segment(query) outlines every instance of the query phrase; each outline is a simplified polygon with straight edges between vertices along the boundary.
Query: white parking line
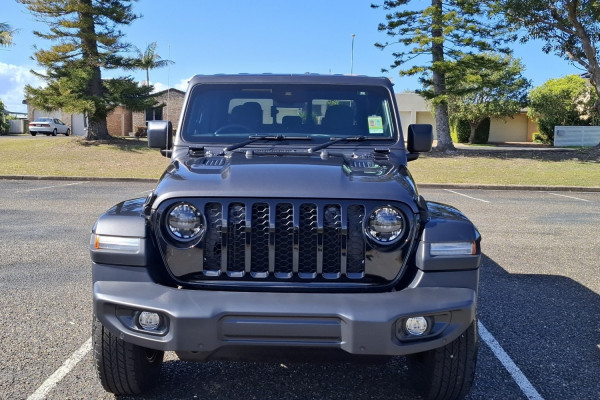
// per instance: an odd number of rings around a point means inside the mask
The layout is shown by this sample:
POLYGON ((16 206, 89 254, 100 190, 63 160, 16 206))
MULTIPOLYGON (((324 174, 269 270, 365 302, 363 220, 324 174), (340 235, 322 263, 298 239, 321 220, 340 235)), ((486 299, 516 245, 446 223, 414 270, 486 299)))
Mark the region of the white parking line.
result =
POLYGON ((87 341, 66 360, 61 367, 54 372, 34 393, 27 398, 27 400, 43 400, 51 389, 53 389, 83 358, 87 353, 91 351, 92 345, 92 338, 90 337, 87 341))
MULTIPOLYGON (((541 396, 522 372, 493 336, 479 320, 478 324, 479 336, 485 342, 512 377, 526 397, 530 400, 544 400, 541 396)), ((92 348, 92 339, 91 337, 66 360, 61 367, 54 372, 34 393, 27 398, 27 400, 44 400, 47 394, 81 361, 92 348)))
POLYGON ((485 327, 481 322, 478 322, 479 335, 482 339, 485 342, 512 377, 526 397, 531 400, 544 400, 541 396, 522 372, 489 331, 485 327))
POLYGON ((449 189, 443 189, 445 190, 452 193, 469 198, 475 200, 480 201, 486 203, 490 203, 490 201, 484 200, 477 198, 466 195, 449 189))
POLYGON ((24 190, 16 191, 16 193, 20 193, 33 191, 49 189, 61 187, 77 185, 82 184, 87 182, 76 182, 74 183, 73 183, 58 185, 51 186, 24 190))
POLYGON ((548 194, 549 194, 562 197, 578 200, 586 202, 590 202, 590 200, 583 199, 571 196, 564 195, 560 194, 552 193, 548 192, 548 194))

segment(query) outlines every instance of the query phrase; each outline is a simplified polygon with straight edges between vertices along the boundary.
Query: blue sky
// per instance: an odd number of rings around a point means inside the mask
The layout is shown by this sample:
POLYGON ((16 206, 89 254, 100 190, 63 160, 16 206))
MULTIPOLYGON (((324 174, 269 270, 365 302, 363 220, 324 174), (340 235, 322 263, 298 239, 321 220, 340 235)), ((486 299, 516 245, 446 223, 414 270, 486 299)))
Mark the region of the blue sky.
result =
MULTIPOLYGON (((134 4, 135 12, 143 16, 128 27, 122 27, 128 42, 141 49, 151 42, 157 42, 157 53, 163 58, 175 61, 170 67, 150 71, 150 81, 159 90, 170 86, 185 90, 187 79, 196 74, 233 73, 247 72, 350 74, 352 37, 355 33, 353 73, 365 75, 387 76, 393 79, 397 92, 419 89, 417 78, 398 77, 397 70, 382 74, 380 70, 392 64, 393 47, 382 51, 374 47, 375 42, 386 40, 386 35, 377 31, 378 23, 384 21, 385 10, 369 8, 372 1, 348 0, 305 0, 301 1, 279 0, 170 0, 140 0, 134 4)), ((35 21, 24 6, 13 0, 0 0, 1 19, 20 31, 14 36, 14 46, 0 49, 0 97, 9 111, 25 111, 26 107, 21 104, 24 84, 28 83, 36 86, 41 83, 28 70, 38 68, 31 58, 34 44, 47 49, 51 44, 34 36, 33 29, 46 31, 46 26, 35 21)), ((557 56, 543 54, 540 43, 530 43, 526 45, 514 44, 515 56, 521 58, 526 68, 525 75, 536 87, 549 79, 583 71, 557 56)), ((145 80, 145 71, 127 71, 119 74, 128 74, 140 81, 145 80)), ((102 75, 106 77, 119 75, 113 72, 102 75)))

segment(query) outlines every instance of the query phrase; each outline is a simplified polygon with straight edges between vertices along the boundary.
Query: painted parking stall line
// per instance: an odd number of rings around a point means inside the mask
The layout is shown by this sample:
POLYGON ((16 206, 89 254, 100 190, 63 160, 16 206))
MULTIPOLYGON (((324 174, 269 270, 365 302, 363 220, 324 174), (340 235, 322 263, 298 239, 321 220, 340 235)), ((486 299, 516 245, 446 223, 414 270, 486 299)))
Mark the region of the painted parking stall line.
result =
POLYGON ((547 192, 548 194, 561 197, 577 200, 586 202, 590 202, 592 201, 588 200, 572 196, 564 195, 555 193, 547 192))
POLYGON ((485 200, 477 198, 460 193, 449 189, 443 189, 449 192, 454 193, 454 194, 469 198, 473 200, 475 200, 486 203, 490 203, 490 201, 485 200))
POLYGON ((59 369, 58 369, 47 379, 42 384, 36 391, 27 398, 27 400, 43 400, 50 391, 82 360, 84 356, 92 350, 92 338, 90 337, 87 341, 66 360, 59 369))
POLYGON ((526 397, 530 400, 544 400, 531 383, 494 337, 479 320, 478 325, 479 335, 481 338, 492 351, 496 357, 502 364, 512 377, 526 397))
POLYGON ((28 189, 16 191, 16 193, 21 193, 34 191, 51 189, 63 187, 78 185, 86 183, 86 182, 81 181, 83 182, 78 182, 66 184, 56 185, 38 188, 28 189))

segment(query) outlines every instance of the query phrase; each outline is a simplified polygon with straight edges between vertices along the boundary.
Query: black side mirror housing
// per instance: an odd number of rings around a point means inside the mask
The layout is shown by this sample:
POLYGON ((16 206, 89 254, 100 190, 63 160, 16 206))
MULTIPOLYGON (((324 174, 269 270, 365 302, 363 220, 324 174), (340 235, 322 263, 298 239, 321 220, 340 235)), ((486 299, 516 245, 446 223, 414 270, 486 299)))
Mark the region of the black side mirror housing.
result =
POLYGON ((407 148, 410 153, 420 153, 427 152, 431 151, 432 147, 433 139, 433 130, 432 125, 428 124, 412 124, 408 126, 407 148))
POLYGON ((173 145, 173 141, 172 132, 173 134, 172 123, 169 121, 147 121, 147 130, 148 146, 151 148, 156 148, 162 150, 170 150, 173 145))

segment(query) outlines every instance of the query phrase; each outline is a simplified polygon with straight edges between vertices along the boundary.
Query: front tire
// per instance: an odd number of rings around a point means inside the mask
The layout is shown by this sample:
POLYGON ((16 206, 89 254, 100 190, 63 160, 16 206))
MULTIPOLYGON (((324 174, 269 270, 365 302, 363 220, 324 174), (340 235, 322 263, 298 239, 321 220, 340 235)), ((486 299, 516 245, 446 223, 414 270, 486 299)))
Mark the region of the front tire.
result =
POLYGON ((65 135, 65 136, 69 136, 70 134, 70 129, 67 129, 65 135))
POLYGON ((425 398, 429 400, 446 400, 463 399, 469 392, 474 380, 478 350, 477 318, 475 319, 466 331, 461 334, 457 339, 443 347, 408 356, 408 360, 411 365, 416 381, 422 391, 425 398))
POLYGON ((127 395, 140 394, 154 387, 159 379, 161 366, 165 352, 148 349, 123 341, 106 329, 97 318, 94 318, 92 333, 94 357, 98 376, 105 390, 118 395, 127 395))
POLYGON ((30 132, 31 136, 36 136, 37 132, 30 132))

